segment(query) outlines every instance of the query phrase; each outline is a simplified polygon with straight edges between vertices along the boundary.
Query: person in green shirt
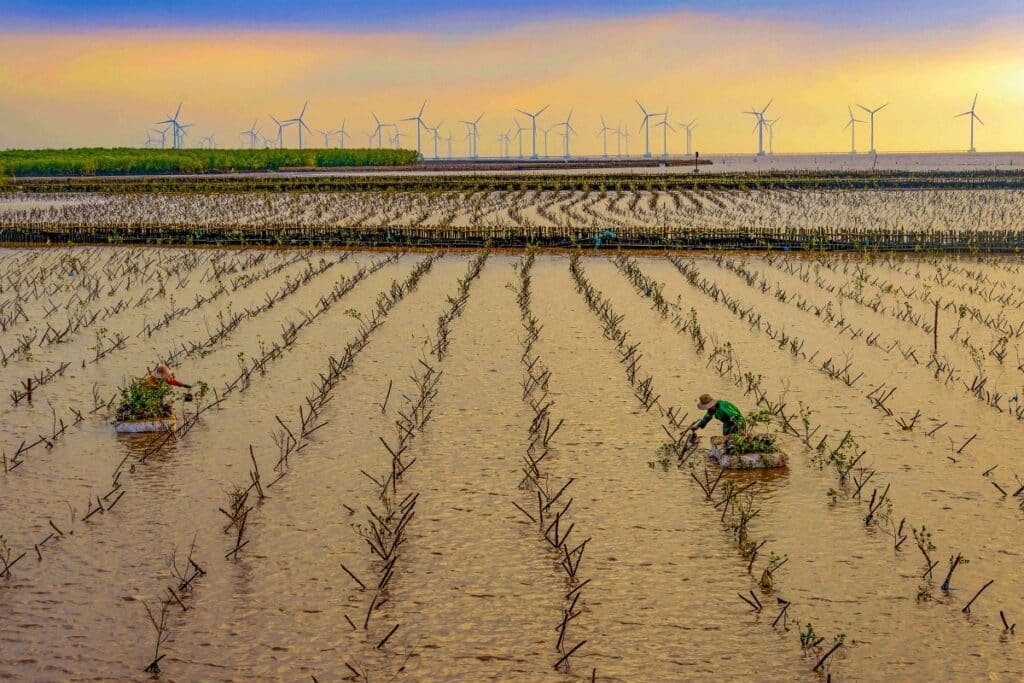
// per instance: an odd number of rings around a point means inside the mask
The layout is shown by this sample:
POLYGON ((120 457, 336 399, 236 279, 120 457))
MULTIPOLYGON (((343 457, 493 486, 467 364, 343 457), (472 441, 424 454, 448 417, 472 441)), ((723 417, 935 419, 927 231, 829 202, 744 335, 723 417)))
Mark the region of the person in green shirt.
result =
POLYGON ((724 400, 719 400, 708 394, 700 395, 699 401, 697 405, 698 409, 705 410, 706 414, 702 418, 691 425, 691 430, 702 429, 713 419, 717 419, 723 423, 723 435, 728 436, 739 432, 744 425, 744 418, 736 406, 724 400))

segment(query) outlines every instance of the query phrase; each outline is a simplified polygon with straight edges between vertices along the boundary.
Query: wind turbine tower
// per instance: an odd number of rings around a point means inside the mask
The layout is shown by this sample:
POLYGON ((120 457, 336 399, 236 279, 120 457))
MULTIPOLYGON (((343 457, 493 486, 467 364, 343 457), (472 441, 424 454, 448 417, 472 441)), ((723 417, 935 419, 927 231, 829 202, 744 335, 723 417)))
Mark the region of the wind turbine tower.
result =
POLYGON ((608 128, 602 114, 601 119, 602 126, 597 135, 602 136, 603 144, 603 157, 606 158, 608 157, 607 145, 607 136, 608 132, 617 132, 612 129, 608 128))
POLYGON ((575 129, 571 125, 571 118, 573 111, 571 107, 565 121, 554 124, 557 126, 563 126, 564 152, 564 158, 568 160, 571 156, 570 151, 570 134, 575 133, 575 129))
POLYGON ((469 121, 460 121, 468 126, 468 138, 470 142, 470 156, 473 160, 478 158, 478 140, 479 136, 478 125, 484 115, 483 111, 475 120, 469 121))
POLYGON ((957 115, 954 118, 965 116, 969 116, 970 126, 970 146, 968 151, 972 153, 976 152, 974 141, 974 123, 976 119, 980 124, 984 125, 980 118, 977 115, 975 111, 978 95, 976 93, 970 109, 967 111, 957 115))
POLYGON ((766 124, 768 128, 769 138, 769 146, 768 155, 774 155, 773 140, 774 125, 779 121, 781 117, 771 120, 766 120, 765 124, 766 124))
POLYGON ((346 131, 346 127, 347 119, 343 119, 342 126, 335 131, 339 134, 339 149, 345 149, 345 138, 351 135, 346 131))
POLYGON ((168 116, 165 120, 155 123, 158 125, 169 124, 172 128, 172 149, 181 149, 184 145, 185 130, 192 125, 190 124, 182 125, 178 120, 182 107, 182 103, 180 101, 174 116, 168 116))
POLYGON ((640 128, 644 130, 645 134, 645 149, 644 158, 651 158, 650 147, 650 118, 658 116, 663 116, 665 112, 656 113, 654 112, 648 112, 637 100, 636 102, 643 114, 643 118, 640 128))
POLYGON ((676 129, 672 127, 668 120, 668 107, 666 107, 666 111, 663 115, 663 120, 655 125, 663 127, 663 158, 667 159, 668 155, 667 150, 667 133, 670 128, 674 133, 676 129))
POLYGON ((680 122, 677 124, 684 128, 686 135, 686 156, 692 155, 692 132, 695 127, 696 119, 694 119, 687 123, 680 122))
POLYGON ((421 128, 426 128, 429 132, 430 128, 423 121, 422 116, 427 102, 425 99, 419 111, 416 116, 403 119, 400 120, 405 121, 415 121, 417 126, 417 153, 420 159, 423 159, 421 143, 421 128))
POLYGON ((273 115, 268 115, 277 126, 278 131, 277 138, 277 148, 282 150, 283 146, 283 132, 284 124, 280 121, 276 119, 273 115))
POLYGON ((888 102, 873 110, 858 103, 859 107, 869 114, 870 130, 870 154, 877 154, 874 140, 875 114, 885 108, 888 104, 888 102))
POLYGON ((516 126, 516 130, 515 137, 518 138, 519 152, 519 158, 522 159, 524 158, 523 150, 523 146, 522 133, 527 128, 522 127, 520 123, 516 117, 514 117, 514 122, 516 126))
POLYGON ((865 122, 863 120, 859 120, 854 117, 852 110, 848 105, 849 120, 844 128, 850 128, 851 134, 851 155, 856 155, 856 151, 855 136, 856 124, 865 122))
POLYGON ((764 130, 767 124, 764 115, 774 100, 772 98, 763 109, 759 110, 752 109, 743 113, 754 115, 756 118, 755 128, 758 133, 758 149, 757 156, 765 156, 764 145, 764 130))
POLYGON ((298 130, 298 149, 303 149, 302 132, 304 128, 307 132, 311 132, 310 130, 304 121, 303 117, 307 107, 308 100, 303 106, 298 117, 286 120, 282 122, 285 126, 290 125, 295 125, 298 130))
POLYGON ((532 120, 532 150, 531 159, 538 159, 537 148, 537 117, 547 109, 551 105, 546 105, 533 114, 520 109, 516 110, 528 117, 532 120))
POLYGON ((250 145, 250 149, 255 149, 258 135, 257 120, 254 121, 250 129, 247 130, 240 133, 240 135, 245 136, 249 138, 250 145))

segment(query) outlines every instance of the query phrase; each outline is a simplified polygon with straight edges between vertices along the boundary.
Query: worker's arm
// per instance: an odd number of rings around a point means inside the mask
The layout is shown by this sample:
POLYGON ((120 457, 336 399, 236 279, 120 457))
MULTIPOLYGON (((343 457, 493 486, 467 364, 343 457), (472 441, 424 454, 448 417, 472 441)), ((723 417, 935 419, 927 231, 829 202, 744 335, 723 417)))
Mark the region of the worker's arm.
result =
POLYGON ((191 385, 185 384, 178 381, 172 377, 167 377, 166 379, 167 383, 173 386, 184 388, 191 388, 191 385))
POLYGON ((713 417, 712 411, 708 411, 702 419, 695 423, 695 428, 700 429, 704 428, 710 421, 713 417))

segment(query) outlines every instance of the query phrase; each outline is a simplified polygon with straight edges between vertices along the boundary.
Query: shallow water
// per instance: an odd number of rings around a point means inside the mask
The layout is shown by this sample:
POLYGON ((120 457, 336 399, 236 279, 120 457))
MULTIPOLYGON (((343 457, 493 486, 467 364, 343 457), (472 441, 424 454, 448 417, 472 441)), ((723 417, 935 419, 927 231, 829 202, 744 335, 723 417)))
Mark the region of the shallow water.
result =
MULTIPOLYGON (((34 344, 0 368, 5 393, 66 360, 71 364, 27 399, 4 404, 2 444, 10 470, 0 476, 0 529, 12 560, 26 553, 0 581, 0 676, 25 680, 145 679, 157 636, 143 603, 158 611, 191 545, 204 573, 169 606, 159 666, 168 680, 343 679, 453 680, 812 680, 947 679, 1019 680, 1024 674, 1024 652, 1015 634, 1003 632, 1000 609, 1011 623, 1024 613, 1016 538, 1022 520, 1015 449, 1022 422, 896 352, 888 352, 773 294, 775 285, 842 308, 851 324, 918 348, 927 363, 928 335, 918 327, 829 292, 758 256, 731 257, 772 284, 766 293, 709 257, 692 260, 699 273, 763 317, 755 327, 687 281, 666 257, 634 259, 685 318, 693 311, 707 340, 701 352, 605 257, 583 257, 582 272, 619 313, 663 408, 681 405, 692 421, 694 397, 705 392, 728 397, 749 413, 756 407, 741 378, 716 372, 712 355, 727 342, 740 369, 762 375, 762 389, 798 422, 801 405, 833 445, 849 430, 865 454, 855 475, 875 472, 860 497, 793 434, 779 433, 791 463, 778 473, 729 473, 738 486, 752 483, 754 516, 744 538, 767 542, 749 572, 729 521, 693 480, 704 469, 659 462, 667 421, 658 406, 645 411, 630 385, 619 352, 575 286, 566 256, 539 255, 532 269, 532 311, 541 330, 533 352, 551 371, 547 395, 554 420, 565 419, 543 463, 552 482, 567 482, 575 542, 590 538, 574 581, 559 566, 561 557, 513 502, 535 511, 537 497, 521 483, 533 411, 523 399, 523 329, 516 297, 518 256, 493 253, 470 285, 464 309, 451 321, 447 356, 433 355, 439 315, 449 310, 474 256, 446 254, 387 313, 336 384, 306 445, 275 471, 282 423, 294 431, 317 378, 359 333, 394 282, 403 282, 426 255, 411 252, 365 276, 296 334, 295 341, 183 435, 140 462, 152 438, 114 436, 107 409, 99 406, 128 378, 189 343, 206 341, 233 312, 252 310, 231 332, 177 362, 179 379, 206 382, 220 394, 241 369, 282 339, 282 330, 316 312, 333 286, 387 258, 382 253, 92 248, 0 252, 0 317, 18 302, 27 314, 0 335, 6 355, 23 335, 143 293, 147 274, 178 267, 161 297, 111 314, 54 344, 34 344), (396 496, 419 495, 385 590, 375 591, 382 567, 359 532, 381 504, 375 477, 386 478, 393 460, 379 439, 395 444, 396 423, 416 392, 413 375, 428 365, 442 373, 425 428, 411 441, 396 496), (225 513, 231 491, 250 482, 250 444, 267 496, 253 496, 241 550, 225 513), (216 267, 229 290, 146 336, 145 323, 217 291, 216 267), (850 357, 863 377, 851 387, 819 370, 824 357, 850 357), (932 532, 934 569, 930 580, 910 528, 932 532), (96 300, 76 305, 83 271, 106 283, 96 300), (95 363, 98 329, 127 337, 123 344, 95 363), (769 590, 757 583, 770 552, 787 559, 769 590), (800 354, 783 347, 765 331, 764 321, 804 340, 800 354), (581 595, 560 648, 557 636, 569 592, 581 595), (865 396, 882 382, 899 387, 881 410, 865 396), (890 503, 867 525, 868 499, 888 486, 890 503), (318 272, 271 306, 261 306, 311 267, 318 272), (126 457, 126 465, 102 511, 83 519, 112 487, 112 474, 126 457), (966 556, 946 592, 939 586, 956 552, 966 556), (811 669, 841 633, 843 644, 817 674, 811 669), (804 651, 799 638, 809 623, 820 643, 804 651), (757 614, 736 594, 752 591, 765 607, 757 614), (995 580, 966 615, 961 608, 988 580, 995 580), (570 647, 584 641, 565 666, 553 667, 570 647), (71 426, 54 439, 53 414, 71 426), (898 424, 918 410, 923 413, 912 430, 898 424), (785 620, 772 627, 783 601, 791 603, 785 620), (903 519, 905 540, 897 550, 893 534, 903 519), (47 439, 16 458, 20 443, 47 439), (86 419, 72 426, 73 407, 86 419)), ((943 261, 907 258, 859 265, 906 288, 935 274, 943 261)), ((1020 259, 958 259, 954 264, 1012 288, 1020 259)), ((1021 384, 1014 337, 1004 362, 988 355, 982 366, 999 386, 1021 384)), ((934 290, 995 315, 1001 305, 955 286, 970 277, 956 271, 934 290)), ((844 257, 826 257, 821 282, 844 283, 844 257)), ((946 339, 950 362, 974 371, 965 345, 946 339)), ((962 330, 986 341, 993 331, 969 317, 962 330)))

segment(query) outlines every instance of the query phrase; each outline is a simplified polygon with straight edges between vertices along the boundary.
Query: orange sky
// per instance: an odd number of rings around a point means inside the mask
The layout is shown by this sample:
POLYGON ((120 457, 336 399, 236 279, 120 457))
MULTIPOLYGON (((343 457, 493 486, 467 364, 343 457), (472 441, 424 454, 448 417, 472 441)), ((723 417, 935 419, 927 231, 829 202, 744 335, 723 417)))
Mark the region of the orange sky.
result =
MULTIPOLYGON (((258 118, 265 134, 273 132, 268 116, 293 117, 308 97, 307 121, 313 129, 337 127, 345 117, 354 142, 364 146, 372 126, 371 109, 387 122, 413 115, 426 97, 428 124, 443 119, 456 137, 456 154, 465 154, 465 126, 454 122, 487 112, 481 124, 480 154, 497 154, 496 134, 513 127, 513 108, 535 109, 550 102, 541 126, 562 120, 570 107, 575 107, 573 153, 599 153, 600 113, 614 126, 620 119, 631 132, 630 152, 643 151, 635 97, 658 111, 668 104, 672 121, 698 118, 694 145, 704 153, 754 152, 753 118, 740 112, 776 99, 768 115, 780 117, 774 138, 776 152, 848 151, 846 103, 891 104, 877 119, 876 145, 880 151, 949 150, 967 147, 967 122, 951 116, 968 108, 975 91, 979 91, 978 113, 986 124, 975 129, 978 151, 1024 150, 1024 55, 1015 26, 982 26, 954 31, 932 29, 913 32, 842 31, 817 25, 728 18, 708 14, 676 13, 650 17, 551 21, 484 35, 434 35, 426 33, 358 33, 167 31, 112 31, 81 34, 32 32, 0 33, 0 147, 139 145, 147 128, 184 100, 182 121, 195 123, 190 142, 215 131, 219 147, 241 145, 238 133, 258 118)), ((683 135, 670 133, 669 153, 683 152, 683 135)), ((867 127, 858 130, 858 148, 867 148, 867 127)), ((552 133, 549 143, 552 154, 560 150, 561 141, 552 133)), ((661 130, 652 135, 652 148, 661 152, 661 130)), ((403 146, 415 146, 415 137, 405 137, 403 146)))

